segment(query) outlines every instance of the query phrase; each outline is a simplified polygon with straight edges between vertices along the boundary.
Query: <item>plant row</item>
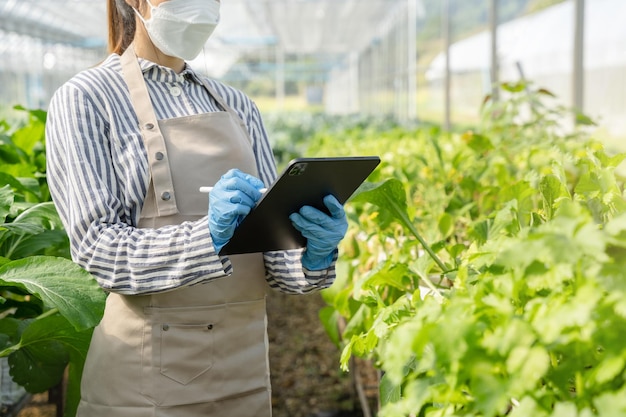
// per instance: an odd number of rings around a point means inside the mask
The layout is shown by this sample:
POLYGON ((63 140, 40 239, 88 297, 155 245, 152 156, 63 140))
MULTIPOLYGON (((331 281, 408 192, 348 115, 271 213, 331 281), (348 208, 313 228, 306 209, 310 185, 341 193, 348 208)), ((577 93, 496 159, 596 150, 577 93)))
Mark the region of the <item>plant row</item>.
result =
POLYGON ((370 359, 384 374, 380 382, 381 416, 626 416, 626 350, 622 341, 626 326, 626 204, 623 179, 615 171, 626 155, 610 155, 588 133, 592 121, 555 105, 551 93, 521 85, 503 85, 506 100, 495 103, 487 98, 483 108, 483 122, 473 130, 451 134, 429 127, 408 130, 398 127, 381 131, 358 129, 316 135, 308 152, 322 155, 379 154, 384 162, 346 206, 351 225, 341 248, 338 282, 323 294, 329 305, 320 314, 331 336, 343 350, 341 364, 346 370, 352 356, 370 359), (340 333, 336 330, 339 319, 347 323, 340 333), (578 124, 566 126, 574 117, 578 124))

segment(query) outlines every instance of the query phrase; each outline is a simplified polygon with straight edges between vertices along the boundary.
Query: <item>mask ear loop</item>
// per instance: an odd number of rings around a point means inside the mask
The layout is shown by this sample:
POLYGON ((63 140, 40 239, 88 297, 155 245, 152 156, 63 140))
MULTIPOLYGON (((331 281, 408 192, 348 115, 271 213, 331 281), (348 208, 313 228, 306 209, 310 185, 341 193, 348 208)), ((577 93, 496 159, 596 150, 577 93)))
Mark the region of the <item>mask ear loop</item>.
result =
MULTIPOLYGON (((138 9, 132 6, 131 7, 135 13, 140 19, 143 23, 145 28, 146 20, 141 14, 138 10, 138 9)), ((150 13, 151 17, 152 17, 154 10, 158 8, 157 7, 153 5, 151 1, 150 0, 146 0, 146 4, 148 5, 150 9, 150 13)))
POLYGON ((202 48, 202 53, 205 69, 205 76, 208 77, 209 77, 208 65, 206 53, 206 41, 202 48))
MULTIPOLYGON (((208 65, 207 61, 206 50, 207 46, 206 45, 208 41, 207 39, 207 42, 204 43, 202 48, 202 52, 205 70, 205 76, 208 77, 209 77, 208 65)), ((217 5, 221 7, 221 1, 217 0, 213 0, 215 1, 219 4, 217 5)), ((219 20, 218 18, 218 22, 219 24, 219 20)))
MULTIPOLYGON (((132 8, 136 15, 141 20, 145 28, 146 20, 137 9, 138 8, 133 7, 132 8)), ((150 7, 153 7, 149 1, 147 2, 150 7)), ((152 8, 151 10, 151 15, 152 13, 152 8)))

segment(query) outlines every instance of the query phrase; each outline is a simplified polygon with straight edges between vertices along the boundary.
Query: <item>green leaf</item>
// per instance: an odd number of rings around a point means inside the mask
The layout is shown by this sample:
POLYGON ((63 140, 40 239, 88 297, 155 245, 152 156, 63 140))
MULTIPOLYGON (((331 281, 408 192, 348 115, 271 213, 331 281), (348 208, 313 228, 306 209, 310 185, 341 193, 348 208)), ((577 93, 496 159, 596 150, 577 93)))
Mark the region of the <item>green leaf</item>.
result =
MULTIPOLYGON (((79 355, 70 350, 70 359, 65 397, 65 416, 75 416, 79 404, 81 399, 81 393, 80 388, 85 360, 84 359, 78 359, 79 355)), ((83 352, 86 353, 92 336, 93 329, 81 332, 80 337, 82 342, 86 343, 86 346, 83 352)))
POLYGON ((0 190, 0 229, 7 216, 10 214, 14 199, 14 194, 9 185, 4 185, 0 190))
POLYGON ((11 366, 10 370, 14 380, 32 392, 42 392, 56 385, 61 379, 69 362, 69 375, 66 402, 66 415, 74 415, 68 410, 75 410, 80 399, 80 391, 79 386, 86 356, 91 339, 93 329, 78 331, 63 317, 57 314, 36 320, 25 321, 19 343, 10 350, 9 362, 11 366))
POLYGON ((622 387, 621 390, 614 392, 607 392, 603 393, 593 400, 597 408, 598 415, 605 417, 623 417, 626 413, 626 387, 622 387))
POLYGON ((5 317, 0 320, 0 351, 5 349, 13 345, 18 343, 19 339, 19 330, 21 321, 11 317, 5 317))
POLYGON ((351 336, 357 335, 363 333, 366 329, 367 325, 371 320, 369 308, 365 304, 361 304, 357 310, 352 316, 346 324, 343 334, 344 338, 351 336))
POLYGON ((469 147, 477 153, 482 154, 486 152, 490 151, 494 149, 494 145, 489 138, 483 135, 473 132, 468 132, 463 135, 463 139, 469 147))
MULTIPOLYGON (((546 412, 540 411, 537 402, 532 398, 527 396, 522 398, 517 407, 513 408, 512 412, 507 414, 507 417, 542 417, 546 416, 546 412)), ((569 417, 574 417, 573 415, 569 417)))
POLYGON ((10 223, 0 223, 0 227, 8 231, 8 235, 9 234, 20 236, 29 235, 35 235, 44 231, 45 230, 42 226, 34 224, 24 223, 16 223, 12 222, 10 223))
POLYGON ((19 243, 13 247, 12 258, 17 259, 24 258, 29 256, 41 254, 46 249, 50 249, 67 243, 67 234, 62 230, 45 230, 40 233, 32 236, 21 239, 19 243))
POLYGON ((368 202, 376 205, 383 210, 390 212, 404 227, 408 229, 442 270, 447 273, 448 268, 437 256, 433 250, 417 230, 409 218, 407 211, 407 204, 405 190, 403 185, 399 180, 391 178, 381 183, 374 184, 372 183, 366 183, 362 185, 352 198, 357 202, 368 202))
POLYGON ((551 417, 574 417, 578 416, 578 411, 576 405, 573 403, 560 402, 555 405, 554 410, 551 417))
POLYGON ((339 331, 339 313, 333 307, 327 306, 320 310, 319 315, 320 320, 327 334, 333 343, 338 347, 341 345, 339 331))
POLYGON ((580 125, 589 126, 596 126, 597 124, 588 116, 580 112, 576 112, 575 116, 575 120, 576 124, 580 125))
POLYGON ((446 250, 450 255, 453 259, 458 257, 459 256, 466 250, 466 246, 463 244, 456 244, 454 245, 448 246, 447 245, 446 250))
POLYGON ((553 216, 555 203, 562 197, 569 197, 569 194, 566 188, 564 187, 559 178, 553 175, 547 175, 542 178, 539 185, 539 190, 542 196, 544 204, 544 209, 546 213, 546 217, 550 220, 553 216))
POLYGON ((598 159, 604 167, 609 167, 614 168, 619 166, 626 158, 626 153, 620 153, 613 155, 607 155, 607 153, 602 150, 595 152, 594 154, 598 159))
POLYGON ((544 88, 539 88, 537 91, 538 95, 539 94, 545 95, 551 97, 557 97, 552 92, 544 88))
POLYGON ((12 108, 15 110, 27 112, 29 115, 29 119, 31 123, 36 121, 37 122, 45 123, 47 119, 47 113, 45 110, 37 109, 28 109, 21 105, 16 105, 12 108))
POLYGON ((17 216, 13 222, 14 223, 22 223, 39 225, 61 229, 63 226, 54 204, 53 202, 43 202, 31 206, 17 216))
POLYGON ((9 355, 10 373, 14 381, 32 393, 42 392, 58 384, 61 380, 66 367, 69 361, 69 354, 63 343, 57 340, 58 334, 62 334, 68 330, 75 332, 66 320, 57 316, 34 321, 23 331, 18 350, 9 355))
POLYGON ((27 192, 37 197, 37 201, 40 201, 41 197, 41 187, 38 179, 30 177, 20 177, 16 179, 20 182, 21 186, 20 187, 16 187, 16 191, 22 191, 27 192))
POLYGON ((481 360, 477 359, 472 365, 471 369, 472 375, 472 382, 471 393, 476 397, 476 407, 485 415, 494 416, 505 409, 508 402, 506 381, 502 376, 495 372, 493 364, 485 360, 481 360))
POLYGON ((446 238, 451 235, 454 231, 454 219, 449 213, 444 213, 440 216, 438 224, 438 228, 443 238, 446 238))
POLYGON ((4 164, 0 164, 0 168, 2 165, 15 164, 20 163, 21 159, 19 152, 16 149, 14 145, 10 144, 0 144, 0 160, 4 164))
POLYGON ((494 236, 501 232, 510 231, 514 230, 517 223, 517 219, 515 215, 518 207, 518 203, 515 199, 506 203, 503 208, 497 211, 494 219, 489 231, 489 237, 494 236))
POLYGON ((518 346, 511 351, 507 361, 507 368, 510 374, 515 376, 516 380, 513 382, 518 386, 519 392, 524 392, 531 389, 536 385, 536 381, 541 380, 548 370, 550 362, 547 352, 541 346, 533 346, 530 349, 524 346, 518 346))
POLYGON ((16 146, 30 155, 33 151, 35 145, 44 141, 45 124, 42 121, 33 117, 29 117, 29 123, 14 132, 12 136, 12 140, 15 145, 16 146))
POLYGON ((585 195, 600 192, 602 189, 598 175, 596 172, 589 172, 582 175, 576 185, 575 191, 577 194, 581 194, 585 195))
POLYGON ((11 175, 8 174, 3 172, 0 172, 0 184, 7 185, 8 185, 12 188, 18 191, 23 191, 24 187, 20 181, 11 175))
POLYGON ((524 91, 527 87, 527 83, 523 81, 518 81, 520 82, 512 83, 509 82, 501 83, 501 88, 506 91, 512 93, 518 93, 524 91))
POLYGON ((468 231, 469 235, 475 240, 478 245, 482 245, 486 243, 489 237, 490 228, 492 221, 490 220, 483 220, 473 224, 468 231))
POLYGON ((368 202, 377 206, 382 209, 390 211, 397 219, 402 220, 407 216, 407 203, 405 190, 403 185, 398 179, 389 179, 380 183, 363 183, 351 198, 352 202, 368 202))
POLYGON ((46 306, 59 309, 60 313, 78 330, 83 330, 97 326, 102 317, 104 310, 105 294, 90 274, 68 259, 43 256, 35 256, 10 262, 0 267, 0 285, 16 285, 26 289, 43 300, 46 306))
POLYGON ((624 372, 625 363, 625 359, 621 356, 616 356, 612 357, 606 358, 599 363, 595 370, 595 378, 598 383, 602 384, 608 382, 612 380, 620 374, 624 372))
POLYGON ((382 377, 380 381, 380 396, 381 406, 385 407, 384 406, 390 403, 394 403, 398 401, 402 398, 402 391, 401 386, 396 384, 385 374, 382 377))
POLYGON ((408 290, 412 281, 410 278, 412 273, 409 267, 405 264, 386 264, 386 265, 369 276, 362 285, 363 290, 374 289, 378 287, 384 288, 390 286, 402 290, 408 290))

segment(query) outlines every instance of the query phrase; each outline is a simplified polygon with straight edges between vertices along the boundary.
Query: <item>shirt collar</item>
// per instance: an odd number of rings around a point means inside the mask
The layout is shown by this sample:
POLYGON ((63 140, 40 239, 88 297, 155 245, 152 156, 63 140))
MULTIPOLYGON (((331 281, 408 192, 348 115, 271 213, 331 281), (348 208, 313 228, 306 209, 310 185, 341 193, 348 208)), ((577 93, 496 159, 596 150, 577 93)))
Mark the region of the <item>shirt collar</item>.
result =
POLYGON ((172 69, 158 64, 143 58, 138 58, 139 65, 146 78, 156 82, 171 83, 181 83, 187 79, 201 85, 201 81, 195 71, 185 62, 185 67, 181 73, 177 73, 172 69))

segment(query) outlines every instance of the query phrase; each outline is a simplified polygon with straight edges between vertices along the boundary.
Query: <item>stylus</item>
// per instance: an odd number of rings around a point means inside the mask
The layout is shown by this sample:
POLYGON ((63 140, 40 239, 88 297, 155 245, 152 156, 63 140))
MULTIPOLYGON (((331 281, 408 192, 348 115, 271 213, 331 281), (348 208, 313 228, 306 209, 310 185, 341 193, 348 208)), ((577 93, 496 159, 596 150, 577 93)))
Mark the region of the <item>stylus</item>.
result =
MULTIPOLYGON (((209 186, 203 186, 205 187, 200 187, 199 190, 202 193, 209 193, 212 191, 213 187, 209 186)), ((259 190, 261 193, 265 193, 267 190, 267 188, 262 188, 259 190)))

